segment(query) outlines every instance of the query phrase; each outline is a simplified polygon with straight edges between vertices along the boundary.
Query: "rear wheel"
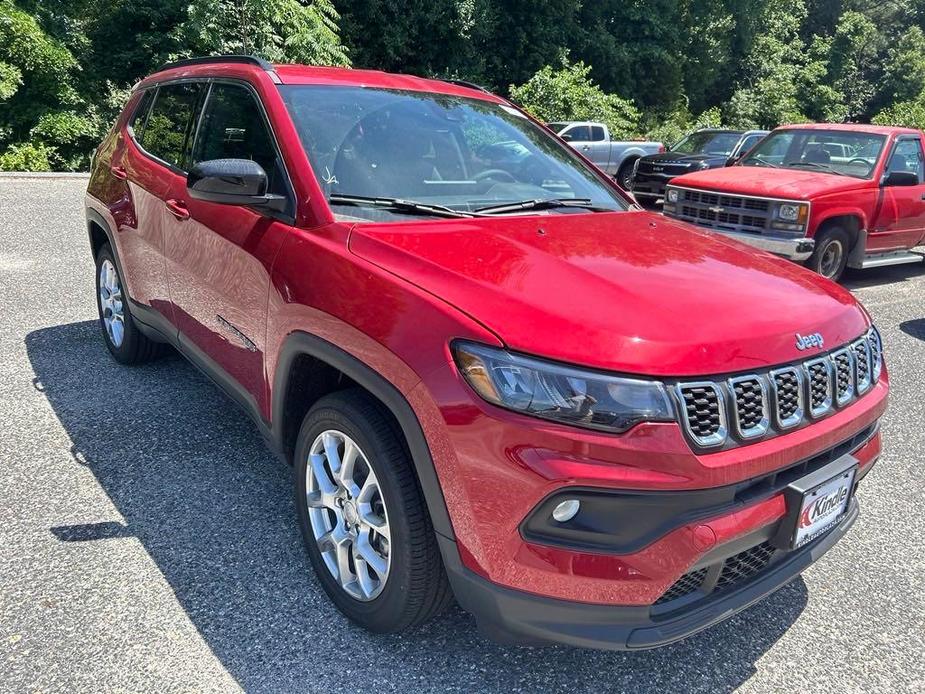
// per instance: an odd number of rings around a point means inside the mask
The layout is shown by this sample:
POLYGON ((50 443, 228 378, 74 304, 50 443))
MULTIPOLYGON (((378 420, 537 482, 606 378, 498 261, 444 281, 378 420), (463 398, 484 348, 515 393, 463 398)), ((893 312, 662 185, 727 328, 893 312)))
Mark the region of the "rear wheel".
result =
POLYGON ((842 227, 832 226, 816 235, 814 250, 807 263, 808 267, 819 274, 834 281, 839 280, 846 266, 850 249, 850 238, 847 232, 842 227))
POLYGON ((150 339, 139 330, 131 314, 127 295, 110 246, 108 244, 103 246, 97 254, 96 265, 97 302, 101 329, 107 348, 117 361, 127 365, 143 363, 163 354, 165 346, 150 339))
POLYGON ((446 608, 452 598, 433 530, 408 452, 390 419, 379 403, 360 389, 339 392, 322 398, 306 415, 298 437, 294 480, 295 499, 306 549, 318 579, 333 602, 350 619, 373 632, 399 632, 424 621, 446 608))

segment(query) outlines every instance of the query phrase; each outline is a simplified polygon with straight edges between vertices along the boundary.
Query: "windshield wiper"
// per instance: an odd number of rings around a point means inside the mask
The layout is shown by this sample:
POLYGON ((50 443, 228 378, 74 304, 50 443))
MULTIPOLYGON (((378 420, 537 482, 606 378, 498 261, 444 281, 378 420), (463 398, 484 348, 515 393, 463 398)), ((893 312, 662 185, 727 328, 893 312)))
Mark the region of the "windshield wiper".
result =
POLYGON ((757 164, 761 166, 765 166, 773 168, 780 168, 780 165, 770 162, 756 158, 754 159, 748 159, 743 162, 743 165, 750 165, 757 164))
POLYGON ((388 197, 377 197, 353 195, 332 194, 328 199, 329 204, 389 209, 411 214, 417 214, 457 218, 466 218, 476 216, 472 213, 453 209, 442 205, 388 197))
POLYGON ((537 210, 569 207, 586 209, 598 212, 606 212, 617 211, 614 209, 594 204, 589 198, 548 198, 544 199, 525 200, 518 202, 501 204, 476 208, 475 212, 485 214, 500 214, 530 210, 537 210))
POLYGON ((790 167, 796 167, 803 166, 821 169, 828 172, 838 175, 849 175, 837 170, 826 164, 816 162, 802 161, 791 161, 785 163, 785 166, 790 167))

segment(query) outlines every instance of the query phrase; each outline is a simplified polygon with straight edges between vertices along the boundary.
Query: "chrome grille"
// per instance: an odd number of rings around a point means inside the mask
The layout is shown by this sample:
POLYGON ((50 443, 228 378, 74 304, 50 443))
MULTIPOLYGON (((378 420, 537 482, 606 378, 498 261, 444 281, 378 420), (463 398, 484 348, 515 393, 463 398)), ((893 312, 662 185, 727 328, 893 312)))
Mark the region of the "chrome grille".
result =
POLYGON ((879 378, 882 351, 876 330, 872 329, 865 336, 845 346, 803 362, 758 373, 734 376, 726 379, 676 383, 674 387, 685 432, 697 447, 710 448, 722 446, 730 442, 744 443, 784 432, 825 416, 849 404, 872 388, 879 378))
POLYGON ((703 226, 720 230, 738 232, 762 233, 770 229, 772 201, 768 199, 722 194, 683 188, 678 188, 679 198, 674 211, 666 210, 664 214, 703 226))

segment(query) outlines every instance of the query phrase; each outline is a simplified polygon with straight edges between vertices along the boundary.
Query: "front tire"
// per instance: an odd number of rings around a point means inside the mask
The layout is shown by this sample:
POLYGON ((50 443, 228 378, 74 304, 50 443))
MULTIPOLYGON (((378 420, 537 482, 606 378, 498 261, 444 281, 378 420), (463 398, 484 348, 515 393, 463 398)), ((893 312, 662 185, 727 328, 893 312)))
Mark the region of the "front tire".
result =
POLYGON ((399 632, 421 623, 445 609, 452 598, 432 526, 409 454, 394 424, 378 402, 361 389, 353 389, 329 395, 318 401, 305 417, 297 440, 294 476, 295 500, 307 553, 322 587, 341 612, 362 627, 377 633, 399 632))
POLYGON ((850 238, 847 232, 842 227, 832 226, 816 235, 814 251, 806 263, 809 268, 826 278, 835 281, 840 279, 845 269, 850 251, 850 238))
POLYGON ((109 351, 118 362, 125 365, 141 364, 160 356, 163 352, 166 346, 150 339, 139 330, 131 314, 128 297, 111 248, 107 243, 99 251, 96 258, 96 277, 97 303, 101 329, 105 343, 109 351))
POLYGON ((633 174, 636 159, 632 159, 623 163, 620 167, 615 178, 620 187, 628 192, 632 192, 633 174))

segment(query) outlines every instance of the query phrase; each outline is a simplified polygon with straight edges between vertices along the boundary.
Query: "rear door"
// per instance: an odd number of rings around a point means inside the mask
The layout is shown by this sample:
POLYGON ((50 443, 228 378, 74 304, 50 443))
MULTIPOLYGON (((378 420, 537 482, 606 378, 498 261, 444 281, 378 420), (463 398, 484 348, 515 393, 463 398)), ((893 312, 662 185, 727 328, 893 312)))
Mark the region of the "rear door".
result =
POLYGON ((266 405, 264 370, 267 304, 271 264, 294 216, 294 196, 266 115, 254 91, 244 82, 215 80, 209 87, 188 162, 190 167, 201 161, 220 159, 250 159, 260 164, 268 175, 268 192, 287 196, 289 209, 277 219, 249 207, 214 203, 192 198, 188 193, 185 178, 177 181, 170 197, 179 211, 165 231, 165 248, 171 297, 174 303, 183 346, 231 388, 232 394, 253 410, 264 414, 266 405))
POLYGON ((591 125, 590 132, 591 139, 589 145, 589 150, 586 154, 597 166, 604 170, 608 170, 611 162, 612 147, 605 129, 602 125, 591 125))
POLYGON ((914 186, 881 186, 874 222, 868 236, 868 250, 878 252, 910 248, 920 243, 925 235, 925 157, 920 136, 904 135, 897 138, 889 153, 884 171, 884 177, 895 171, 915 172, 918 178, 918 184, 914 186))

